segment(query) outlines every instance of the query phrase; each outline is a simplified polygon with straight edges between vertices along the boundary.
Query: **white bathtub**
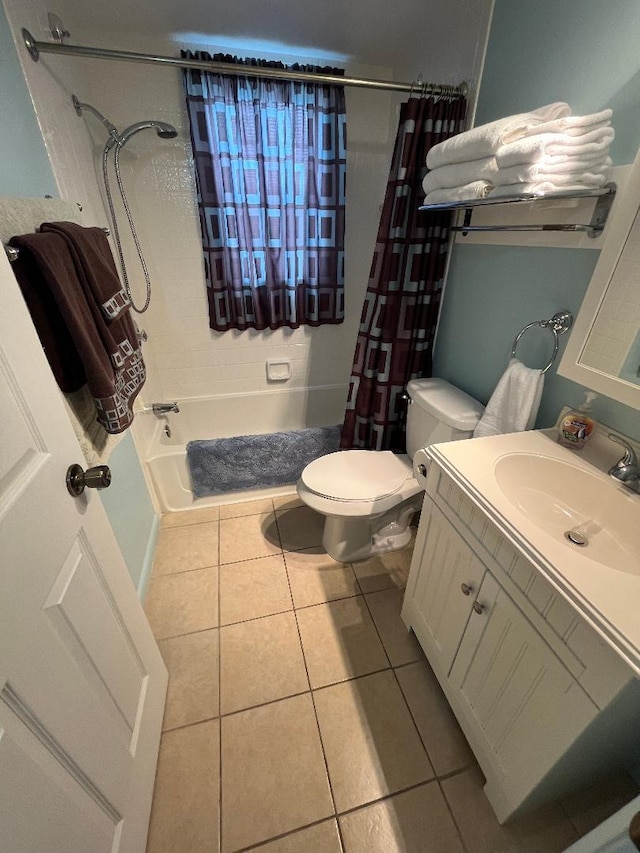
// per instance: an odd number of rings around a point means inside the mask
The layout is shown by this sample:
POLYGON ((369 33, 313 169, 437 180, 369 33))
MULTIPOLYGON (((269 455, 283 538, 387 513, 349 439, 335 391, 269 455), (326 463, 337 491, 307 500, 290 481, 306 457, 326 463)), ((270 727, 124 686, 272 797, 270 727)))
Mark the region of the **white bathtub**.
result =
POLYGON ((287 494, 294 490, 293 486, 284 486, 229 493, 197 499, 193 497, 186 455, 186 444, 190 441, 250 434, 263 434, 286 430, 341 424, 343 420, 347 389, 345 385, 337 385, 228 395, 212 398, 195 398, 178 401, 180 412, 157 417, 149 411, 139 412, 139 434, 144 436, 146 464, 153 489, 161 512, 175 511, 287 494), (164 429, 168 425, 171 431, 171 437, 166 436, 164 429))

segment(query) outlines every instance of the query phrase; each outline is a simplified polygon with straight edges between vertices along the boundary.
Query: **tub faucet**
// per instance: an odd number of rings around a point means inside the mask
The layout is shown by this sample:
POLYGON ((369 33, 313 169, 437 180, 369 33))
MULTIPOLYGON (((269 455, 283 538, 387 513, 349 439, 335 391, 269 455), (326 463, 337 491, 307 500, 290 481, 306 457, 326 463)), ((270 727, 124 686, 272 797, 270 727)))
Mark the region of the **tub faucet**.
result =
POLYGON ((180 411, 179 407, 177 402, 163 402, 161 403, 153 403, 152 406, 153 413, 157 416, 169 413, 170 412, 179 413, 180 411))
POLYGON ((619 444, 623 447, 625 452, 618 462, 611 467, 608 472, 611 477, 619 481, 627 488, 632 491, 640 494, 640 468, 635 451, 627 442, 620 437, 614 434, 608 434, 609 439, 619 444))

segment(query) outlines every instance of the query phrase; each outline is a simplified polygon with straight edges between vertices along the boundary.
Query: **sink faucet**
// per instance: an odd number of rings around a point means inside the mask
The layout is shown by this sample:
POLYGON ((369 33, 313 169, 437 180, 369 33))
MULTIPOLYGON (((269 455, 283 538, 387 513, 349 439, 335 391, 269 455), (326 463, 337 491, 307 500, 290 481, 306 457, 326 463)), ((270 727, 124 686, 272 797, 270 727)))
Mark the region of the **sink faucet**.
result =
POLYGON ((153 403, 152 406, 153 413, 157 416, 159 416, 170 412, 179 413, 180 410, 177 402, 165 402, 161 403, 153 403))
POLYGON ((640 494, 640 468, 636 454, 633 448, 624 440, 620 437, 614 434, 608 434, 609 439, 621 445, 624 449, 624 455, 610 468, 608 472, 611 477, 619 481, 627 488, 632 491, 640 494))

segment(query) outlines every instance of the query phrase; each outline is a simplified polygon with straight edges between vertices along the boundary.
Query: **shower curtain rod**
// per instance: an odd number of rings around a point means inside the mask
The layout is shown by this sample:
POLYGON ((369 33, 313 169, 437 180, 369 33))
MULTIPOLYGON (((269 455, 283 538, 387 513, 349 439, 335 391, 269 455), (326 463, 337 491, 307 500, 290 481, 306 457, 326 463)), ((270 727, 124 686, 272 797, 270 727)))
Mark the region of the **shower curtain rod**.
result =
MULTIPOLYGON (((224 74, 239 75, 239 66, 231 63, 187 59, 143 53, 37 41, 28 30, 22 28, 22 34, 26 48, 34 61, 38 61, 40 53, 47 53, 145 63, 157 63, 163 65, 207 70, 224 74)), ((466 96, 469 88, 465 82, 459 86, 418 82, 407 83, 296 71, 241 66, 241 75, 246 76, 312 82, 321 81, 325 83, 355 87, 377 89, 447 97, 466 96)))

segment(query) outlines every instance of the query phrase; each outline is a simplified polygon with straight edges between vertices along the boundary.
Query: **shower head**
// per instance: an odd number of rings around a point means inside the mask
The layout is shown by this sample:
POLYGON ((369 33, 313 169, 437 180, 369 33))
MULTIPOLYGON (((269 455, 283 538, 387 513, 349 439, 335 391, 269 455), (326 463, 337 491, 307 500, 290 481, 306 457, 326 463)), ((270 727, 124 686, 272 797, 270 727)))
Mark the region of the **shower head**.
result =
MULTIPOLYGON (((169 124, 161 121, 153 120, 149 120, 136 123, 126 128, 119 136, 117 142, 119 147, 123 147, 132 136, 142 130, 149 128, 154 128, 158 136, 163 139, 169 139, 177 137, 177 129, 169 124)), ((107 142, 107 147, 110 148, 115 144, 116 140, 110 138, 107 142)))

